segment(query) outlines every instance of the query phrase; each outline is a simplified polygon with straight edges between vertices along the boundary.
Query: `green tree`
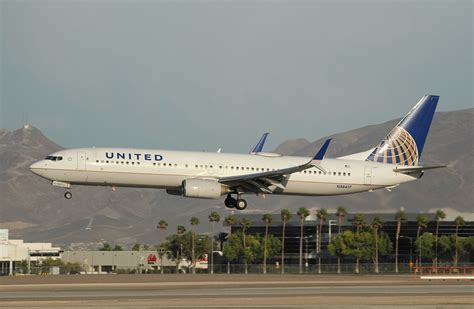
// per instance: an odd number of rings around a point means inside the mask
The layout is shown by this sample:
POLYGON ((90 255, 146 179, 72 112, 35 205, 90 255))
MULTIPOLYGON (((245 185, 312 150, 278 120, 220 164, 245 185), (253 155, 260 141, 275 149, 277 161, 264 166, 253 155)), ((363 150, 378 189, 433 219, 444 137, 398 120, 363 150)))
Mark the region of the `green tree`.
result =
MULTIPOLYGON (((209 221, 211 224, 211 238, 212 240, 214 236, 215 224, 219 222, 221 218, 220 217, 219 213, 215 212, 217 211, 212 211, 210 215, 208 217, 209 221)), ((214 247, 213 249, 214 241, 211 241, 210 256, 211 265, 210 269, 210 273, 213 274, 214 272, 214 266, 213 255, 214 247)))
POLYGON ((161 244, 163 241, 163 237, 166 230, 168 226, 168 222, 165 220, 161 219, 158 224, 157 227, 159 230, 161 235, 160 238, 159 250, 160 262, 160 271, 162 275, 164 273, 163 262, 163 255, 165 248, 161 244))
POLYGON ((432 233, 426 232, 419 236, 415 242, 415 249, 417 253, 421 258, 430 259, 434 259, 436 255, 435 244, 436 246, 436 237, 432 233))
POLYGON ((356 233, 359 233, 361 228, 365 226, 366 225, 365 218, 363 214, 357 214, 353 216, 352 224, 355 228, 356 226, 356 233))
POLYGON ((350 249, 352 250, 352 255, 355 257, 356 261, 356 273, 360 273, 360 261, 364 256, 364 251, 362 245, 362 241, 365 235, 360 235, 360 231, 366 224, 365 218, 363 214, 356 214, 353 218, 352 223, 355 228, 356 226, 356 233, 354 239, 354 243, 353 241, 354 247, 350 249))
POLYGON ((456 226, 455 233, 455 251, 454 266, 457 267, 459 258, 459 243, 458 238, 459 227, 465 225, 465 222, 462 216, 457 216, 454 221, 456 226))
POLYGON ((177 234, 180 235, 185 233, 186 232, 186 228, 182 225, 178 225, 177 228, 177 234))
POLYGON ((135 243, 131 249, 133 251, 140 251, 141 245, 142 244, 137 243, 136 244, 135 243))
POLYGON ((266 274, 267 272, 267 246, 268 232, 269 224, 271 224, 273 220, 273 218, 271 214, 265 214, 262 216, 262 220, 265 224, 265 228, 264 245, 263 269, 263 273, 266 274))
POLYGON ((399 248, 399 241, 401 228, 401 224, 407 221, 407 218, 405 212, 401 209, 395 213, 395 219, 397 223, 396 230, 396 237, 395 242, 396 240, 395 253, 395 272, 398 273, 398 260, 399 254, 398 256, 399 248))
POLYGON ((112 250, 113 251, 123 251, 123 247, 119 245, 115 245, 112 250))
POLYGON ((438 247, 439 233, 440 221, 446 218, 446 215, 444 211, 440 209, 438 210, 437 210, 435 214, 436 219, 436 223, 435 242, 435 256, 433 266, 438 266, 438 247))
MULTIPOLYGON (((225 217, 224 221, 227 225, 231 227, 237 224, 237 220, 235 216, 234 215, 230 215, 226 217, 225 217)), ((233 260, 228 258, 227 259, 227 273, 230 274, 230 262, 233 260)), ((231 231, 232 233, 232 228, 231 231)), ((230 239, 230 236, 229 237, 230 239)))
POLYGON ((467 249, 471 248, 470 240, 472 239, 468 238, 456 237, 456 235, 443 235, 439 237, 439 249, 442 254, 448 255, 452 258, 454 266, 457 266, 456 259, 458 259, 468 252, 467 249))
MULTIPOLYGON (((188 231, 181 234, 174 234, 167 237, 167 241, 163 245, 165 250, 168 258, 176 262, 176 272, 180 271, 179 270, 181 260, 192 261, 192 232, 188 231)), ((194 253, 196 257, 202 256, 208 252, 209 244, 212 240, 209 236, 203 235, 198 235, 196 243, 195 241, 194 253)))
MULTIPOLYGON (((231 234, 224 245, 223 252, 224 257, 229 261, 238 263, 253 262, 257 260, 263 260, 265 251, 264 246, 264 238, 259 235, 245 235, 246 242, 246 246, 244 250, 243 241, 244 239, 242 230, 231 234)), ((280 240, 272 235, 268 235, 267 242, 267 258, 271 258, 275 256, 280 252, 281 246, 280 240)))
MULTIPOLYGON (((421 232, 421 230, 426 228, 428 223, 428 220, 426 216, 424 215, 419 215, 416 217, 417 225, 417 232, 416 239, 418 240, 420 236, 421 232)), ((417 263, 417 265, 422 266, 422 258, 420 254, 418 254, 417 263)))
MULTIPOLYGON (((341 234, 342 232, 342 222, 347 213, 346 209, 343 207, 338 207, 336 213, 336 215, 338 219, 338 234, 341 234)), ((340 265, 341 260, 341 256, 339 254, 337 257, 338 268, 337 271, 339 275, 341 272, 341 263, 340 265)))
POLYGON ((285 257, 285 251, 284 253, 285 247, 285 241, 286 225, 289 220, 290 220, 291 216, 291 214, 289 210, 288 209, 285 209, 281 210, 281 219, 283 224, 282 225, 282 239, 281 244, 282 242, 281 251, 281 273, 284 274, 285 270, 285 263, 284 265, 285 257))
POLYGON ((318 238, 316 251, 318 256, 318 273, 321 274, 321 252, 322 232, 323 225, 327 218, 328 214, 327 209, 322 208, 317 210, 317 217, 319 221, 319 236, 318 238))
POLYGON ((379 231, 383 226, 383 221, 380 217, 376 216, 373 220, 371 226, 372 227, 375 239, 375 262, 374 260, 375 268, 375 273, 379 273, 379 263, 378 259, 379 255, 378 246, 379 240, 378 242, 379 231))
MULTIPOLYGON (((377 238, 375 242, 375 234, 368 229, 363 230, 355 233, 349 230, 343 233, 332 239, 331 244, 327 246, 329 253, 335 256, 352 256, 357 260, 372 260, 375 266, 376 257, 380 255, 387 255, 391 253, 392 249, 392 244, 387 234, 382 232, 377 238)), ((360 273, 359 262, 356 262, 355 272, 360 273)))
POLYGON ((242 228, 243 249, 244 253, 244 260, 245 274, 248 274, 248 261, 250 261, 252 257, 249 252, 247 247, 246 238, 247 240, 246 231, 250 226, 251 225, 251 221, 247 218, 245 218, 245 217, 240 220, 240 224, 242 228))
POLYGON ((298 209, 297 215, 299 216, 300 220, 300 235, 299 254, 299 273, 302 274, 303 272, 302 259, 303 261, 303 247, 304 227, 304 221, 307 216, 309 216, 309 210, 306 208, 302 207, 298 209))
POLYGON ((192 242, 192 255, 191 259, 192 263, 192 273, 195 274, 196 272, 195 267, 196 269, 196 265, 195 246, 195 234, 194 227, 198 225, 199 225, 200 221, 197 217, 193 217, 190 219, 190 223, 192 228, 191 232, 192 242))

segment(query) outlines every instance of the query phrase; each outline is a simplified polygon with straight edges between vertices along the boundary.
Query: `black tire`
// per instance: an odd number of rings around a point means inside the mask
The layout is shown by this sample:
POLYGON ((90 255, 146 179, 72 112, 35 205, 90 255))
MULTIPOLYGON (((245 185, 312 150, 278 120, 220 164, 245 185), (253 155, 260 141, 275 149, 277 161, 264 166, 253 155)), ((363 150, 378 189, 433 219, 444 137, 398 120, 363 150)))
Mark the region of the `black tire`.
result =
POLYGON ((236 201, 235 208, 238 210, 242 210, 246 209, 247 205, 247 204, 246 200, 242 199, 237 199, 236 201))
POLYGON ((66 193, 65 191, 64 197, 69 200, 70 199, 72 198, 72 193, 68 191, 66 193))
POLYGON ((234 208, 236 204, 236 199, 229 197, 227 197, 224 202, 226 207, 229 208, 234 208))

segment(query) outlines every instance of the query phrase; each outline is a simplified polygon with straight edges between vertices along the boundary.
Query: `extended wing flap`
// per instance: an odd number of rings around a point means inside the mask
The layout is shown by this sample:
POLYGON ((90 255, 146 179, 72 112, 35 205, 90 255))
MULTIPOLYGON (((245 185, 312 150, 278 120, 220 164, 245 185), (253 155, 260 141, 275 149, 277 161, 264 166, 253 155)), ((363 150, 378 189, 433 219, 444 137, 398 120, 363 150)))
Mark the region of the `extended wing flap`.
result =
POLYGON ((324 171, 320 165, 328 148, 331 139, 328 139, 311 160, 301 165, 286 168, 263 172, 239 175, 223 177, 219 179, 219 182, 232 187, 249 185, 258 189, 262 192, 268 193, 272 192, 269 188, 261 183, 264 182, 284 190, 285 186, 281 183, 287 179, 288 175, 305 170, 310 168, 315 167, 324 171))

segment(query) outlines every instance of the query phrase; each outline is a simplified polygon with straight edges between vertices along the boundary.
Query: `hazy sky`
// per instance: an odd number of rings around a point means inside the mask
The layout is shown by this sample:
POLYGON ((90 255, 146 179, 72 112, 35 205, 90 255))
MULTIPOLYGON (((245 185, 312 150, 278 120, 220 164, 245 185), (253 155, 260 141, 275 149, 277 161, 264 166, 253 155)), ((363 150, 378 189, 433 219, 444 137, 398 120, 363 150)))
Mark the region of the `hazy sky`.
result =
POLYGON ((311 141, 335 133, 403 116, 425 92, 441 95, 438 111, 473 108, 473 1, 161 1, 41 1, 0 0, 1 79, 0 128, 16 129, 22 125, 22 113, 28 112, 31 122, 57 143, 66 147, 93 146, 120 146, 213 151, 222 146, 223 151, 247 152, 264 131, 271 131, 267 151, 286 139, 303 137, 311 141))

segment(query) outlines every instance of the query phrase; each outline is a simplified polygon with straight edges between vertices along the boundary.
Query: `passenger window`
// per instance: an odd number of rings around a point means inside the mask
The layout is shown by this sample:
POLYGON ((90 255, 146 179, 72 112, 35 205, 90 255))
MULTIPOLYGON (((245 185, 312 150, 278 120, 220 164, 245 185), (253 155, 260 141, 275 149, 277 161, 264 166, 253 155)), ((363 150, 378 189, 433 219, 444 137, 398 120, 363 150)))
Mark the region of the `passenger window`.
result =
POLYGON ((343 172, 343 176, 346 176, 346 172, 343 172))
POLYGON ((348 176, 351 176, 351 173, 348 173, 348 176))
POLYGON ((96 160, 96 163, 99 163, 99 160, 96 160))
POLYGON ((338 176, 341 176, 341 172, 338 172, 338 176))

